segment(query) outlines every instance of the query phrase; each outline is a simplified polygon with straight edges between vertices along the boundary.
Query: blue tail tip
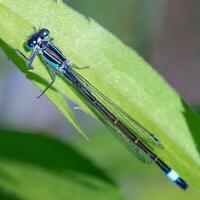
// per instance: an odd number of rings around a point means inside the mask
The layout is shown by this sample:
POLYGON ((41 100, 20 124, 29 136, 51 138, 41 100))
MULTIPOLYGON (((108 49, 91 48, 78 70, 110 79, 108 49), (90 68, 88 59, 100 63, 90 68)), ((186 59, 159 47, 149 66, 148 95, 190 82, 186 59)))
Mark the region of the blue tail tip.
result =
POLYGON ((183 189, 186 190, 189 186, 179 175, 177 172, 172 169, 167 173, 166 174, 166 175, 172 182, 176 184, 183 189))

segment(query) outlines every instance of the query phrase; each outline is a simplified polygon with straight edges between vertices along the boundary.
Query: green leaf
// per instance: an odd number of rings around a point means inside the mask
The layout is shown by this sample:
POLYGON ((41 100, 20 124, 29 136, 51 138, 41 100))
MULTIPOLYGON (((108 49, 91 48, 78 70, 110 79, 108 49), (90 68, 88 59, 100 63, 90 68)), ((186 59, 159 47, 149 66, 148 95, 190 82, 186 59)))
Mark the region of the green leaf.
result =
POLYGON ((127 151, 115 140, 113 138, 108 132, 105 127, 99 126, 98 130, 98 134, 93 135, 90 142, 90 146, 83 141, 76 141, 76 147, 95 163, 103 169, 108 174, 116 180, 126 195, 130 200, 132 199, 147 200, 147 199, 160 200, 160 199, 165 200, 169 199, 172 200, 188 200, 190 199, 195 200, 199 200, 199 192, 194 192, 194 189, 189 189, 186 193, 175 187, 178 187, 171 183, 162 173, 155 165, 146 165, 132 158, 132 155, 127 151))
MULTIPOLYGON (((27 38, 33 31, 32 27, 45 27, 50 30, 55 42, 62 50, 67 57, 78 66, 90 66, 90 68, 79 72, 97 88, 157 136, 165 147, 164 150, 155 150, 156 153, 182 176, 195 190, 199 190, 200 186, 200 163, 199 154, 200 138, 199 134, 200 126, 200 121, 197 115, 191 109, 161 77, 135 52, 123 44, 114 36, 103 28, 93 20, 86 18, 62 3, 50 0, 42 0, 28 1, 14 0, 12 2, 5 0, 0 0, 0 29, 1 45, 8 55, 25 74, 25 66, 10 47, 24 51, 23 44, 27 38)), ((76 91, 72 90, 72 86, 59 77, 53 87, 47 93, 48 97, 63 113, 67 117, 78 127, 73 115, 65 103, 61 93, 69 97, 82 106, 83 110, 89 111, 86 106, 76 94, 76 91)), ((28 74, 28 78, 42 91, 50 80, 49 75, 41 61, 37 58, 34 62, 34 71, 28 74)))
POLYGON ((0 193, 0 198, 5 200, 9 198, 19 200, 23 199, 34 200, 40 200, 49 199, 47 200, 72 199, 76 200, 85 199, 91 200, 114 199, 120 200, 124 199, 120 191, 114 182, 91 162, 72 147, 55 139, 37 134, 23 133, 11 131, 0 130, 0 184, 1 188, 0 193))

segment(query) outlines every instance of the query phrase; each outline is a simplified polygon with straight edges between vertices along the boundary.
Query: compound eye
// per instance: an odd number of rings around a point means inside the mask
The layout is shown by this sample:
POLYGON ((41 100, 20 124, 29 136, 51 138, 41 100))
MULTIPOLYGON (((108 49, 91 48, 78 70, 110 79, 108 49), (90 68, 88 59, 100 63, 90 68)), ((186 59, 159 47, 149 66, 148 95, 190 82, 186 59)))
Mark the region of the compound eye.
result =
POLYGON ((31 50, 36 46, 37 42, 35 38, 33 39, 33 38, 31 39, 27 42, 26 47, 29 49, 27 50, 31 50))
POLYGON ((37 42, 35 41, 37 40, 33 40, 32 42, 32 46, 35 46, 37 42))
POLYGON ((30 45, 33 49, 37 43, 37 41, 36 40, 32 40, 30 43, 30 45))
POLYGON ((45 38, 49 36, 50 33, 49 32, 47 29, 42 29, 41 32, 41 38, 45 38))
POLYGON ((43 36, 48 36, 50 34, 46 31, 44 31, 43 34, 43 36))

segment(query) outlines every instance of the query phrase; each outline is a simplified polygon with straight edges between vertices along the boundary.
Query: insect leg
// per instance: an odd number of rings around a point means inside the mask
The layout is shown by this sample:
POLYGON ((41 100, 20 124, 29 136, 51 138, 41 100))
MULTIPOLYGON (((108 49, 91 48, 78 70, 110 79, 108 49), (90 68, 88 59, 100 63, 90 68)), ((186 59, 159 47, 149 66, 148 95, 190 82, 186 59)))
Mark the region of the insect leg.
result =
POLYGON ((45 89, 37 98, 37 99, 41 97, 52 85, 55 81, 56 79, 56 75, 51 66, 47 63, 46 64, 48 69, 50 73, 52 80, 52 81, 45 89))

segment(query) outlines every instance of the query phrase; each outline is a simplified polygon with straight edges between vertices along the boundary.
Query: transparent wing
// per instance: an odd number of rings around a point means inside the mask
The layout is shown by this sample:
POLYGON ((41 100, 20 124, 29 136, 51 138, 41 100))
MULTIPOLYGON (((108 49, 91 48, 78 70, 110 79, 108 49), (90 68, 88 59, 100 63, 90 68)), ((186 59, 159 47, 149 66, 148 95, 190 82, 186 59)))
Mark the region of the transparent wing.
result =
POLYGON ((130 131, 134 133, 134 135, 138 138, 144 143, 152 147, 163 148, 162 144, 156 136, 150 132, 143 126, 119 107, 117 105, 104 95, 92 85, 83 77, 78 73, 72 69, 69 69, 76 77, 92 94, 108 109, 120 120, 123 122, 130 131))
POLYGON ((149 146, 158 147, 162 147, 161 143, 159 141, 153 134, 148 131, 135 120, 132 118, 124 111, 120 108, 113 102, 105 96, 93 86, 85 79, 82 76, 72 69, 68 69, 68 71, 73 74, 80 83, 88 90, 89 90, 91 94, 95 96, 98 101, 109 110, 112 114, 116 116, 118 120, 120 120, 123 125, 128 129, 130 133, 133 137, 129 136, 116 127, 113 123, 110 122, 104 112, 100 111, 102 110, 95 109, 95 111, 100 120, 104 122, 109 128, 113 130, 112 132, 117 139, 123 144, 127 147, 127 149, 141 161, 146 163, 150 163, 152 161, 147 154, 134 143, 134 138, 133 140, 131 139, 135 137, 137 138, 145 144, 149 146))
POLYGON ((129 152, 139 160, 142 162, 147 163, 151 163, 152 161, 148 155, 141 149, 129 138, 119 129, 115 126, 105 117, 104 113, 101 113, 98 111, 96 112, 100 113, 99 118, 100 118, 102 122, 104 122, 105 126, 106 124, 108 128, 111 129, 111 133, 113 134, 115 138, 125 146, 129 152))

